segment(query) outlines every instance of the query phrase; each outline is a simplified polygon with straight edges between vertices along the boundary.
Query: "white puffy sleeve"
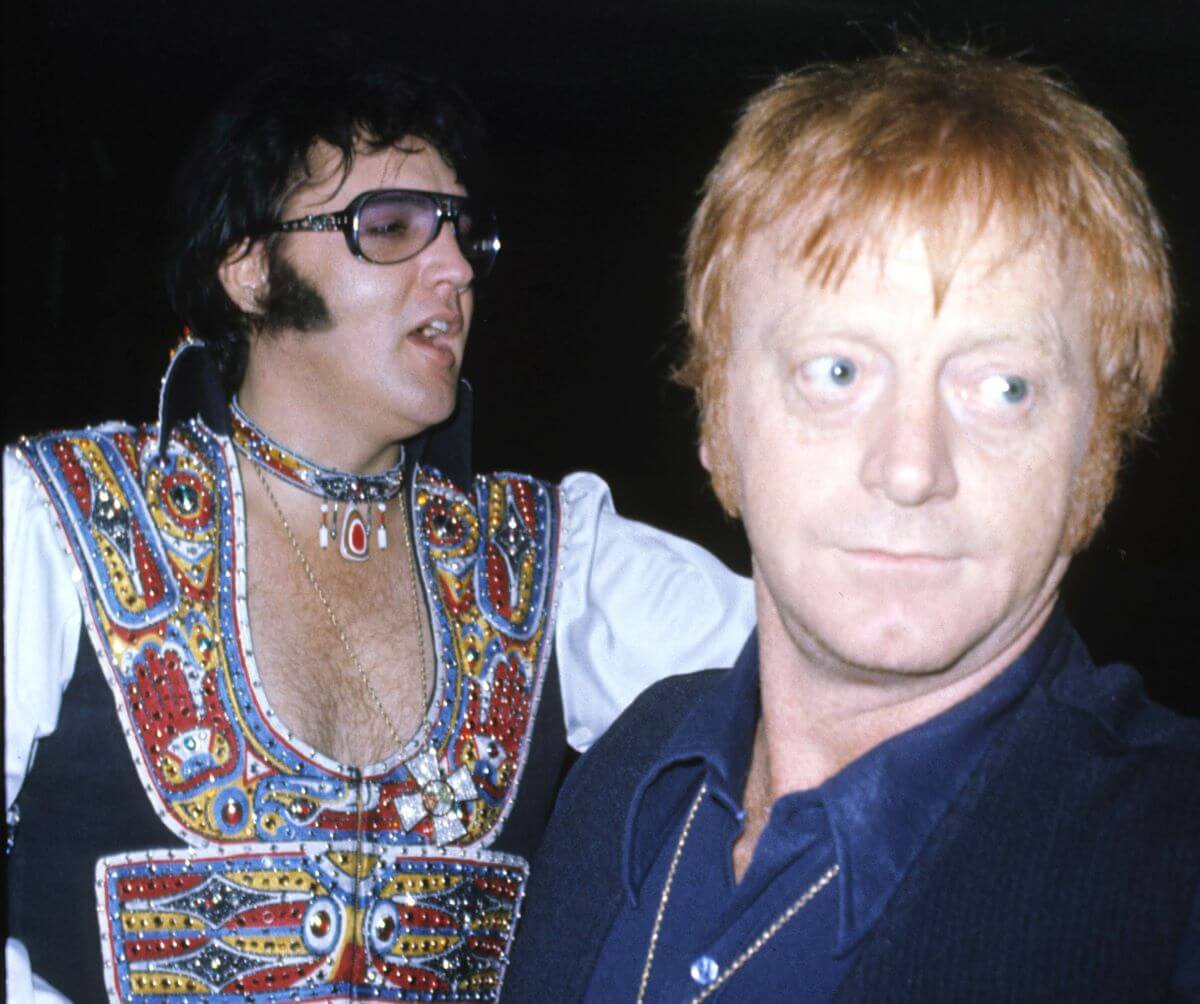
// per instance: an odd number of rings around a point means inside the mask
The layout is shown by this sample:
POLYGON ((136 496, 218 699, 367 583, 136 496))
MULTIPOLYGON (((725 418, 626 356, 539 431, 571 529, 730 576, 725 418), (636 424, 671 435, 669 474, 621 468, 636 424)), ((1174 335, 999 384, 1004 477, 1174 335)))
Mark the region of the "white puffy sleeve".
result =
POLYGON ((5 1001, 9 1004, 69 1004, 68 999, 31 971, 30 962, 26 949, 20 941, 11 938, 6 940, 5 949, 5 1001))
MULTIPOLYGON (((76 573, 55 530, 47 503, 26 465, 12 449, 5 449, 3 462, 4 568, 4 659, 6 812, 12 807, 32 763, 37 741, 55 730, 63 692, 73 674, 80 634, 81 611, 73 577, 76 573)), ((5 945, 6 1001, 42 1003, 67 1000, 31 971, 28 956, 21 942, 8 938, 5 945)))
POLYGON ((702 547, 616 514, 606 482, 591 473, 576 473, 562 481, 563 533, 555 646, 561 681, 568 742, 583 752, 642 690, 664 676, 732 665, 756 620, 751 580, 734 574, 702 547))
POLYGON ((6 809, 12 805, 29 770, 37 741, 55 730, 63 691, 73 674, 80 634, 81 610, 74 580, 78 575, 55 530, 48 503, 27 466, 11 448, 5 450, 3 464, 4 502, 4 660, 6 809))

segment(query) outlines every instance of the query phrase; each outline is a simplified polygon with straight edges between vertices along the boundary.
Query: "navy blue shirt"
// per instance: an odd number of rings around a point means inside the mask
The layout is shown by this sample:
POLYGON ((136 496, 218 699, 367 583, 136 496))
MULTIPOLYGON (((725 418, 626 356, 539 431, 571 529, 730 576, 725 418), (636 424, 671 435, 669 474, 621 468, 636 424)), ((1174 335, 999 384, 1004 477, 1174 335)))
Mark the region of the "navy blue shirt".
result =
POLYGON ((679 863, 659 935, 646 1000, 674 1002, 693 999, 835 863, 839 873, 782 927, 709 1000, 831 999, 853 962, 857 950, 920 849, 962 787, 1004 721, 1045 669, 1066 621, 1058 611, 1024 654, 980 691, 936 717, 877 746, 818 787, 778 798, 740 883, 733 880, 732 849, 743 828, 742 800, 759 712, 757 637, 752 634, 730 675, 691 712, 637 790, 626 820, 622 857, 624 905, 608 933, 588 990, 587 1001, 634 1000, 643 971, 654 919, 685 818, 703 783, 707 785, 679 863))

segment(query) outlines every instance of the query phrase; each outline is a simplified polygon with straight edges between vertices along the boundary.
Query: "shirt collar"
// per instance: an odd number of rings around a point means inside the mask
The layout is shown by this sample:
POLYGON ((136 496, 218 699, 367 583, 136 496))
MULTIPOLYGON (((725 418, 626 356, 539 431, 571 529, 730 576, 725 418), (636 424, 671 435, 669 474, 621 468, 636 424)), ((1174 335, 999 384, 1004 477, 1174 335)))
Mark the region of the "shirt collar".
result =
MULTIPOLYGON (((871 928, 925 842, 960 791, 993 738, 1037 678, 1066 659, 1072 635, 1060 607, 1056 609, 1033 643, 1006 669, 976 693, 931 720, 879 744, 816 789, 781 798, 819 803, 826 813, 840 870, 838 954, 849 952, 871 928)), ((759 711, 757 633, 752 634, 731 670, 703 696, 670 739, 636 791, 625 824, 623 865, 625 890, 634 904, 657 851, 687 809, 700 777, 706 777, 713 795, 739 815, 759 711)))
POLYGON ((228 405, 215 359, 205 343, 186 334, 173 352, 160 386, 159 403, 159 431, 158 452, 160 457, 165 457, 172 432, 177 424, 190 418, 198 416, 210 430, 221 435, 230 435, 230 422, 228 405))
POLYGON ((710 786, 715 797, 725 801, 734 812, 741 815, 741 794, 745 786, 759 709, 757 631, 751 633, 733 666, 711 691, 704 694, 673 735, 635 790, 624 828, 623 883, 631 902, 636 903, 640 888, 662 842, 686 810, 687 802, 695 796, 691 778, 711 774, 714 783, 710 786))

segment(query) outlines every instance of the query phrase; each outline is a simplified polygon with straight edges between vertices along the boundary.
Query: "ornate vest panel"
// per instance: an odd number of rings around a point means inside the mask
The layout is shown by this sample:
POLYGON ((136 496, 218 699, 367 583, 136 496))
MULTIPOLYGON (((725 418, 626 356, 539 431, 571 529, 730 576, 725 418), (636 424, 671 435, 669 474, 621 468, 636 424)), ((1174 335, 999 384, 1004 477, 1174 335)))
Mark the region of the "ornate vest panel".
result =
POLYGON ((382 999, 487 1000, 497 993, 527 871, 523 859, 488 850, 514 803, 552 645, 559 506, 556 488, 514 473, 477 478, 467 493, 429 469, 415 468, 408 486, 416 556, 437 646, 436 692, 419 735, 385 761, 359 770, 333 761, 288 732, 271 709, 256 669, 245 592, 245 525, 236 464, 230 443, 194 421, 177 429, 160 457, 156 429, 113 426, 22 441, 20 450, 40 481, 77 568, 86 625, 114 700, 130 753, 152 806, 185 847, 104 858, 96 866, 98 908, 110 996, 121 1001, 224 1000, 348 999, 363 992, 382 999))

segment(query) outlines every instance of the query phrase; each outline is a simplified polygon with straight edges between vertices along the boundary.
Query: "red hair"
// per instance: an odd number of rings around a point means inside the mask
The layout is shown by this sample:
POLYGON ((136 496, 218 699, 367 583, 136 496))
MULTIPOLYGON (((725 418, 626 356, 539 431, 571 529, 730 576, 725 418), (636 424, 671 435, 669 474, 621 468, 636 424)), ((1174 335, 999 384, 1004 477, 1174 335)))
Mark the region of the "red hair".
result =
POLYGON ((1120 135, 1105 117, 1044 70, 975 53, 915 47, 895 55, 847 65, 821 65, 781 77, 751 100, 704 188, 703 199, 691 226, 686 257, 687 354, 677 377, 698 394, 702 440, 708 451, 714 489, 728 512, 737 510, 725 425, 725 374, 730 348, 730 306, 739 263, 749 236, 783 220, 786 243, 812 283, 834 289, 863 251, 885 255, 903 233, 922 230, 929 248, 937 309, 966 250, 990 223, 1005 226, 1017 253, 1037 243, 1082 251, 1089 266, 1097 410, 1088 451, 1075 485, 1068 546, 1076 550, 1093 534, 1113 493, 1122 452, 1144 431, 1169 353, 1174 300, 1163 227, 1120 135))

